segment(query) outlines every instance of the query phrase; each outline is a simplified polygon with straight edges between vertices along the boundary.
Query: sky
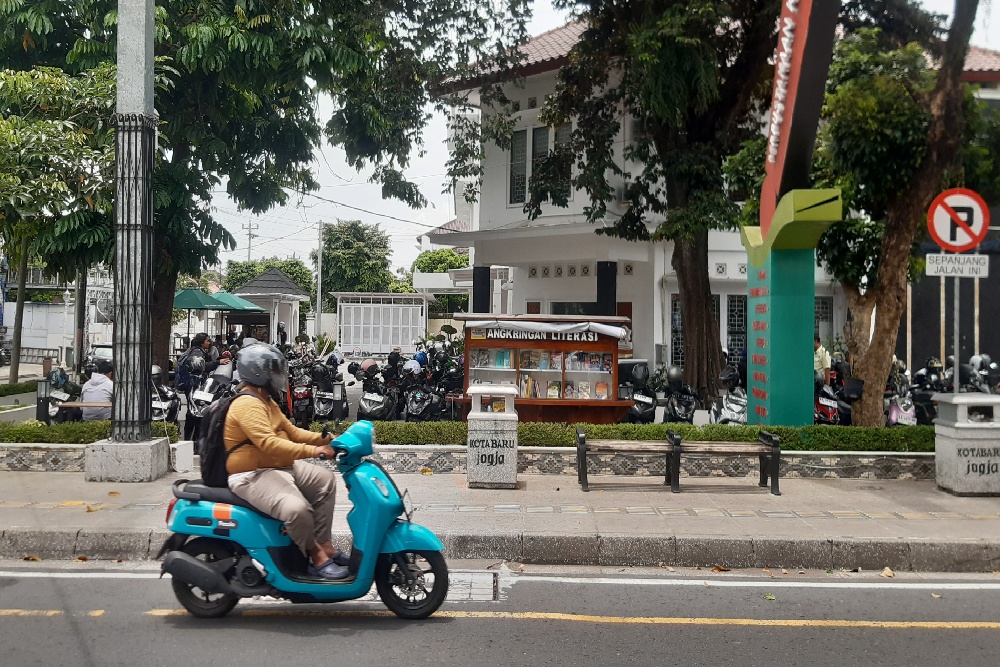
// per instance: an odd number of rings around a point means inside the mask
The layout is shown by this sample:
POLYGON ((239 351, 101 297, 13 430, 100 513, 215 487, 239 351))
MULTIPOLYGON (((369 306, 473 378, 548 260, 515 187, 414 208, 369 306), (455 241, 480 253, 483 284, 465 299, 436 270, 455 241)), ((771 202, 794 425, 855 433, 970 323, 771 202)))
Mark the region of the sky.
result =
MULTIPOLYGON (((308 253, 318 247, 318 221, 334 222, 338 219, 359 219, 367 224, 375 223, 389 235, 393 252, 391 260, 394 267, 409 268, 418 255, 417 236, 454 218, 454 203, 451 195, 442 193, 447 180, 444 166, 447 159, 445 120, 442 116, 435 116, 424 132, 425 156, 414 158, 406 173, 418 185, 430 204, 425 209, 413 210, 401 202, 382 198, 380 185, 368 183, 368 174, 357 172, 346 163, 343 150, 327 145, 318 153, 314 165, 316 179, 321 187, 314 196, 292 197, 286 206, 277 207, 260 216, 238 211, 222 190, 213 200, 216 217, 237 239, 237 250, 220 253, 222 268, 230 260, 245 261, 248 256, 247 224, 257 225, 249 249, 249 258, 280 257, 299 257, 311 268, 308 253)), ((987 48, 1000 49, 1000 18, 994 17, 990 1, 984 0, 980 4, 972 44, 987 48)), ((537 0, 533 6, 533 17, 529 25, 529 34, 534 35, 564 25, 567 15, 554 9, 548 0, 537 0)), ((922 4, 934 13, 951 14, 955 0, 923 0, 922 4)))

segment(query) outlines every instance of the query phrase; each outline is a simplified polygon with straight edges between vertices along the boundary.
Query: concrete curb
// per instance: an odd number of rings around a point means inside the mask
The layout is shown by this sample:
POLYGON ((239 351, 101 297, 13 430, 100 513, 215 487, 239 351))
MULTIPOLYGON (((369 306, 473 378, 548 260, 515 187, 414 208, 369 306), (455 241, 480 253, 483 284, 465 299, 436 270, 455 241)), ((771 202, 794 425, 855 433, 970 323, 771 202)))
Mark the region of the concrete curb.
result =
MULTIPOLYGON (((961 540, 846 538, 830 539, 734 538, 730 537, 577 533, 501 532, 469 532, 450 531, 439 535, 445 546, 445 556, 451 559, 494 559, 536 564, 570 565, 711 567, 717 565, 733 568, 777 568, 882 570, 885 566, 900 571, 958 572, 990 572, 1000 570, 1000 540, 975 539, 961 540)), ((0 558, 19 559, 34 555, 41 559, 75 559, 145 560, 154 556, 170 532, 164 529, 100 529, 52 530, 12 527, 0 532, 0 558)), ((335 535, 339 544, 349 543, 350 535, 343 532, 335 535)))

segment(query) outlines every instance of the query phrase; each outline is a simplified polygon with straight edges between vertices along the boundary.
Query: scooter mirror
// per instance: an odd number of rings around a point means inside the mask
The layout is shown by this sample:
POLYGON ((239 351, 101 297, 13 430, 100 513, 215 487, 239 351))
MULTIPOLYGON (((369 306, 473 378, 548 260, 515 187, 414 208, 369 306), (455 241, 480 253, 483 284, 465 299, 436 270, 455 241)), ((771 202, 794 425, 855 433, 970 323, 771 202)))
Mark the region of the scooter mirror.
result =
POLYGON ((353 386, 357 383, 356 382, 352 380, 353 381, 348 382, 347 385, 348 386, 353 386))

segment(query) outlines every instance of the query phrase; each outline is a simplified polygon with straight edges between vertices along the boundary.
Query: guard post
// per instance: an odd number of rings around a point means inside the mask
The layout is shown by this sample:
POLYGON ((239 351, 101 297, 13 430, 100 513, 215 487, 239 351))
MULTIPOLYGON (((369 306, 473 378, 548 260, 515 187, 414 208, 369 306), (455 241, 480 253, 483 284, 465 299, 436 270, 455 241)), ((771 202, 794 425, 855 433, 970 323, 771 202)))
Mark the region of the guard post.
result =
POLYGON ((517 489, 518 449, 518 416, 514 408, 514 401, 518 391, 514 385, 482 384, 469 387, 467 392, 471 405, 467 423, 467 484, 469 488, 506 489, 517 489))

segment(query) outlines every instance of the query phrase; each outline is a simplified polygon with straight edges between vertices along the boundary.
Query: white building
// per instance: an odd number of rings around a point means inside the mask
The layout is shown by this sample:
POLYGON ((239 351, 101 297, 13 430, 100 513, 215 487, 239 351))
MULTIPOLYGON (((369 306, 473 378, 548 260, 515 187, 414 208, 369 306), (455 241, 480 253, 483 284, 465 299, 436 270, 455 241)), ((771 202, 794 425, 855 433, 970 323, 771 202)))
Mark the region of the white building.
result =
MULTIPOLYGON (((562 135, 538 121, 538 105, 555 90, 557 72, 582 30, 582 23, 573 23, 535 37, 525 45, 524 88, 510 85, 504 93, 520 105, 511 150, 505 151, 492 144, 485 147, 484 180, 472 232, 427 233, 430 244, 472 247, 477 267, 510 267, 510 279, 503 286, 507 299, 492 298, 491 311, 534 314, 596 314, 601 281, 614 285, 615 313, 632 319, 634 357, 683 366, 683 334, 679 309, 682 296, 671 264, 672 242, 631 242, 595 234, 594 226, 586 222, 584 208, 589 202, 584 192, 571 193, 568 209, 542 203, 542 215, 530 221, 523 211, 535 156, 542 157, 562 135)), ((711 232, 709 257, 712 291, 716 301, 722 346, 732 352, 745 348, 747 331, 747 257, 737 232, 711 232)), ((847 312, 844 298, 830 276, 816 268, 817 322, 821 337, 828 339, 842 329, 847 312)), ((630 167, 621 162, 622 148, 633 138, 630 123, 623 123, 615 155, 626 172, 630 167)))

